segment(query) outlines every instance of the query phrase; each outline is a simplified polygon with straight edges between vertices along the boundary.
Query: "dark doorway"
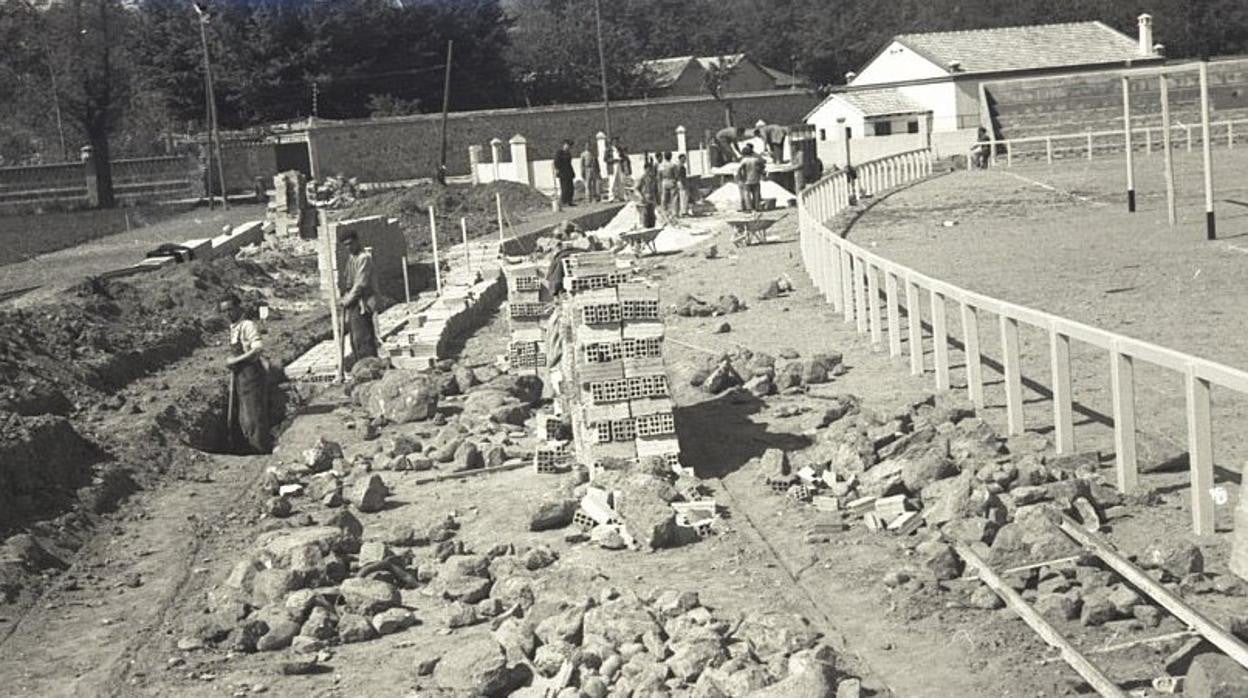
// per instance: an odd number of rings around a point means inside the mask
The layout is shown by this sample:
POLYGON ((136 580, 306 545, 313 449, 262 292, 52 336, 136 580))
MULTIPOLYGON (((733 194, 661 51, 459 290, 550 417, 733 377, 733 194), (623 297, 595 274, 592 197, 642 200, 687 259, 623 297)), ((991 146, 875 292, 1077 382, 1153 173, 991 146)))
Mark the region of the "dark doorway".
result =
POLYGON ((308 144, 304 142, 295 142, 291 143, 280 143, 275 146, 275 157, 278 173, 293 170, 298 171, 310 178, 312 174, 308 144))

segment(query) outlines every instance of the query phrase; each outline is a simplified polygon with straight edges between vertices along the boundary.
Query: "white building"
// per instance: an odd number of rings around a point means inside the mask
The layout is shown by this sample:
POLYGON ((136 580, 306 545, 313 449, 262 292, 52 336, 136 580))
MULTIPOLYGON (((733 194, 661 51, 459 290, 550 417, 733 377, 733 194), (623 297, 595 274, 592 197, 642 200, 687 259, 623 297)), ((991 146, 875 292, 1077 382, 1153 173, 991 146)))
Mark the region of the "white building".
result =
MULTIPOLYGON (((873 102, 881 91, 893 92, 931 112, 933 133, 975 130, 981 123, 981 83, 991 80, 1058 75, 1157 62, 1164 60, 1153 41, 1151 16, 1139 16, 1139 38, 1134 39, 1098 21, 961 31, 906 34, 894 37, 856 74, 848 74, 849 84, 835 92, 808 114, 806 121, 819 128, 843 114, 848 96, 863 91, 871 93, 873 102)), ((840 139, 842 135, 827 131, 829 139, 840 139)))

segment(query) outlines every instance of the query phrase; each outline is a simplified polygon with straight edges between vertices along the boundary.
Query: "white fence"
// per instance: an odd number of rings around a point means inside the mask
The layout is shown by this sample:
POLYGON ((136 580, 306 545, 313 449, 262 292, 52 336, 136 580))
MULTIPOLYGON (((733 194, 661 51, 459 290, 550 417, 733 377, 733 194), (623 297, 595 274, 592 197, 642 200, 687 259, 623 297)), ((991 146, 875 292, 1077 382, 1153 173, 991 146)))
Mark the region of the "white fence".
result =
MULTIPOLYGON (((1021 323, 1040 329, 1049 335, 1055 440, 1057 453, 1074 452, 1070 350, 1072 339, 1106 351, 1113 406, 1117 485, 1126 494, 1138 489, 1134 366, 1138 360, 1176 372, 1184 379, 1194 533, 1205 534, 1214 532, 1214 477, 1211 393, 1214 385, 1248 395, 1248 372, 1112 332, 959 288, 878 256, 841 237, 824 223, 849 207, 850 184, 844 172, 832 174, 802 192, 798 202, 803 263, 816 287, 859 333, 868 334, 876 351, 887 345, 890 356, 902 357, 902 314, 904 309, 911 373, 920 376, 926 374, 921 317, 923 304, 930 305, 935 385, 938 390, 950 389, 949 336, 946 319, 951 303, 960 314, 965 354, 968 396, 977 408, 985 407, 979 322, 982 314, 996 315, 1001 338, 1008 430, 1011 435, 1024 432, 1019 330, 1021 323), (881 279, 884 286, 881 311, 881 279)), ((857 167, 869 191, 874 192, 923 178, 931 172, 931 153, 920 151, 890 157, 857 167)))
MULTIPOLYGON (((1033 159, 1043 158, 1050 164, 1056 159, 1078 157, 1092 160, 1097 153, 1106 154, 1123 152, 1125 148, 1125 132, 1121 129, 985 141, 991 149, 991 160, 995 164, 1003 160, 1008 167, 1016 158, 1033 159)), ((1210 145, 1224 145, 1233 150, 1236 139, 1248 141, 1248 120, 1228 120, 1210 124, 1210 145)), ((1150 155, 1163 149, 1163 128, 1158 126, 1132 128, 1132 148, 1150 155)), ((1196 145, 1201 145, 1201 125, 1197 124, 1171 125, 1171 146, 1176 149, 1184 148, 1191 153, 1196 145)))

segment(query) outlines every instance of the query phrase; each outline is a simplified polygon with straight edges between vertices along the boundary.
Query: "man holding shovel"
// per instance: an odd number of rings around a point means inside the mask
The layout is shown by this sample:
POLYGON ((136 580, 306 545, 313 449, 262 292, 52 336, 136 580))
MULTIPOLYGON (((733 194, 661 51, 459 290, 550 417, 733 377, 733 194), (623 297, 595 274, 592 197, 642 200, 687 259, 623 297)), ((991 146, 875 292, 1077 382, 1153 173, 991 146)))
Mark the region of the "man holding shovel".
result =
POLYGON ((378 356, 378 345, 374 321, 378 296, 371 252, 362 245, 355 231, 346 231, 338 241, 347 249, 350 255, 346 279, 348 290, 338 303, 345 314, 345 326, 350 335, 353 357, 356 362, 364 358, 378 356))
POLYGON ((269 453, 269 421, 267 395, 267 380, 268 368, 262 356, 263 345, 256 323, 245 317, 238 296, 230 295, 221 301, 220 309, 230 323, 229 338, 230 356, 225 363, 230 372, 229 401, 227 416, 228 442, 231 448, 250 454, 269 453), (243 443, 239 444, 240 433, 243 443))

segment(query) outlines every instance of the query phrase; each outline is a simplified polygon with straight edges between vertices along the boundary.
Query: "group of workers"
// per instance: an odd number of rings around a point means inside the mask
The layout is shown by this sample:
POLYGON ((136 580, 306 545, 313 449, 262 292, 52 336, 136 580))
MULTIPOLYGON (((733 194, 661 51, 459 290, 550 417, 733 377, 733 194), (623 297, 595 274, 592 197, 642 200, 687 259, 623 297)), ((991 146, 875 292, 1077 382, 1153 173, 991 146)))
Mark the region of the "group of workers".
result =
MULTIPOLYGON (((746 129, 741 127, 725 127, 714 135, 721 165, 739 161, 745 156, 745 147, 741 145, 741 141, 746 139, 746 129)), ((772 162, 777 163, 783 162, 783 146, 789 132, 785 127, 760 120, 755 125, 751 135, 761 140, 772 162)))
MULTIPOLYGON (((579 156, 586 201, 590 202, 607 201, 621 202, 626 200, 628 183, 633 173, 629 153, 618 137, 613 137, 605 154, 606 175, 604 179, 598 156, 591 149, 591 141, 587 141, 579 156)), ((555 177, 559 184, 561 206, 575 206, 574 200, 576 173, 573 163, 573 150, 576 144, 571 140, 564 140, 555 155, 553 164, 555 177)))
MULTIPOLYGON (((263 454, 271 451, 269 398, 270 380, 270 367, 263 353, 264 348, 260 330, 255 320, 247 317, 241 299, 232 293, 221 300, 219 308, 229 324, 229 355, 225 362, 229 375, 229 402, 227 417, 228 442, 236 452, 250 454, 263 454)), ((347 231, 338 239, 349 255, 346 282, 348 289, 339 301, 344 326, 350 338, 353 356, 356 361, 380 355, 376 323, 379 296, 371 253, 362 243, 355 231, 347 231)))

